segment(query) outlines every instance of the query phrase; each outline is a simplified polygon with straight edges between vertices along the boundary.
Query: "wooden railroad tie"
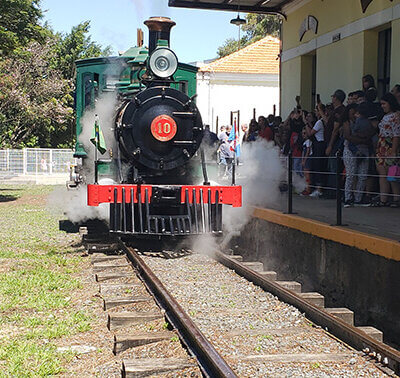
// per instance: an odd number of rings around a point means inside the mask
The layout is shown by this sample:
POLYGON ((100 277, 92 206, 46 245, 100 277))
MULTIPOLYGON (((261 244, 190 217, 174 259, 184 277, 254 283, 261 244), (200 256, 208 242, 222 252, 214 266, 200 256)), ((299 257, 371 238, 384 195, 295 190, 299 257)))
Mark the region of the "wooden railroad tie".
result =
POLYGON ((131 377, 145 376, 156 375, 167 372, 177 371, 197 366, 198 365, 188 358, 140 358, 136 359, 131 359, 123 360, 122 365, 122 377, 130 378, 131 377))
POLYGON ((123 278, 134 278, 134 276, 133 272, 119 272, 117 273, 96 273, 95 277, 97 282, 101 282, 105 281, 118 279, 123 278))
POLYGON ((86 240, 86 242, 85 242, 88 253, 94 255, 103 254, 103 255, 107 252, 115 253, 118 249, 118 245, 115 243, 102 243, 98 240, 93 239, 91 240, 86 240))
POLYGON ((113 269, 128 268, 132 267, 126 262, 113 262, 110 264, 111 263, 107 264, 101 263, 102 264, 95 263, 97 264, 93 264, 93 272, 97 273, 102 272, 113 269))
POLYGON ((169 340, 176 334, 173 332, 163 331, 165 332, 153 332, 141 333, 130 335, 114 335, 114 344, 113 353, 116 355, 130 348, 153 343, 165 340, 169 340))
POLYGON ((108 255, 100 253, 96 253, 91 256, 91 263, 93 264, 105 262, 117 262, 121 261, 122 262, 126 262, 127 260, 125 256, 123 255, 108 255))
POLYGON ((122 290, 129 291, 127 292, 132 291, 136 289, 142 289, 144 285, 137 283, 133 283, 117 284, 105 283, 99 285, 99 292, 104 295, 111 291, 117 291, 119 290, 124 291, 122 290))
POLYGON ((103 306, 104 310, 107 310, 114 307, 132 304, 136 303, 140 303, 152 301, 152 298, 148 296, 149 297, 125 297, 111 298, 103 299, 103 306))
POLYGON ((148 322, 153 320, 162 319, 165 317, 160 312, 156 313, 152 312, 138 312, 130 311, 132 312, 108 313, 108 319, 107 326, 109 330, 113 330, 119 327, 130 326, 135 324, 148 322))

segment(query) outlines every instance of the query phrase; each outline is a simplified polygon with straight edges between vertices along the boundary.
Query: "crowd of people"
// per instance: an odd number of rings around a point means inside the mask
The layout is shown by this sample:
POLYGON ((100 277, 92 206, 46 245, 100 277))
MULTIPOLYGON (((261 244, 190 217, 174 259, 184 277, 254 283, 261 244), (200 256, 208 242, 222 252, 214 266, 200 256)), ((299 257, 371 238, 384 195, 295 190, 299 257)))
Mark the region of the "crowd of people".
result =
MULTIPOLYGON (((338 88, 331 96, 331 103, 323 104, 317 94, 316 108, 312 111, 305 111, 300 104, 300 98, 296 96, 297 106, 284 122, 280 116, 269 115, 268 117, 260 116, 258 120, 252 119, 250 123, 241 125, 241 144, 250 143, 262 138, 278 146, 282 155, 291 155, 293 159, 293 172, 306 179, 307 187, 301 194, 305 196, 331 198, 336 197, 336 175, 337 169, 343 178, 340 183, 344 190, 344 206, 381 206, 400 207, 400 126, 400 85, 395 85, 391 92, 385 94, 378 100, 374 79, 370 74, 362 77, 362 89, 347 94, 338 88)), ((222 126, 218 135, 220 160, 225 168, 225 175, 229 175, 234 154, 229 139, 231 132, 231 126, 222 126)))

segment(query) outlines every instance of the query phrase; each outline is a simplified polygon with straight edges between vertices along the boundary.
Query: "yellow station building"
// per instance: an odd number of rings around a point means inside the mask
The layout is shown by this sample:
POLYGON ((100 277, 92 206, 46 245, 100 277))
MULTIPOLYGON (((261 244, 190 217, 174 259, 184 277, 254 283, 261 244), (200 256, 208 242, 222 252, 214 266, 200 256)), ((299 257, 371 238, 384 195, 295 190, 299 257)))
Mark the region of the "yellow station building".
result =
POLYGON ((343 89, 346 93, 360 89, 362 76, 369 74, 373 75, 380 95, 390 90, 391 87, 400 82, 400 0, 375 0, 371 1, 349 0, 300 0, 291 2, 282 8, 287 18, 283 23, 282 34, 281 78, 281 111, 285 117, 296 105, 295 96, 300 94, 302 106, 306 109, 312 109, 315 104, 316 94, 320 94, 322 102, 330 102, 330 96, 335 89, 343 89))
POLYGON ((260 13, 273 13, 282 15, 282 39, 280 101, 281 113, 285 118, 296 105, 295 97, 300 94, 302 107, 309 110, 315 106, 316 94, 320 94, 322 102, 330 102, 330 96, 335 89, 343 89, 346 93, 360 89, 362 76, 369 74, 373 75, 380 96, 396 84, 400 83, 400 0, 223 0, 168 0, 171 6, 205 9, 225 10, 260 13))

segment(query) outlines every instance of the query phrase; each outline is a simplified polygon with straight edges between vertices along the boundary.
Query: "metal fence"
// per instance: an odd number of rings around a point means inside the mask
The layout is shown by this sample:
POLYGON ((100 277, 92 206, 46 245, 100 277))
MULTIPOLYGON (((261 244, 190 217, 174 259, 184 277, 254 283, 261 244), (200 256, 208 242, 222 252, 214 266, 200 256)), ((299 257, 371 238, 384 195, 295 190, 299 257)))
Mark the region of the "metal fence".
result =
MULTIPOLYGON (((400 156, 392 157, 379 157, 375 156, 363 157, 347 157, 347 160, 353 160, 355 169, 353 173, 346 168, 346 162, 339 153, 334 157, 307 157, 312 161, 321 160, 326 163, 326 170, 320 171, 310 168, 309 175, 319 175, 321 178, 319 185, 314 182, 309 182, 307 186, 312 191, 318 190, 323 197, 329 199, 334 199, 336 203, 336 209, 335 213, 336 217, 334 225, 343 226, 343 207, 363 206, 368 207, 400 207, 400 176, 398 176, 400 169, 400 156), (384 175, 378 173, 375 169, 375 164, 378 159, 384 161, 387 167, 391 165, 398 166, 399 170, 392 177, 388 173, 384 175), (375 180, 375 190, 368 189, 367 180, 375 180), (364 162, 365 167, 361 171, 361 162, 364 162), (353 200, 355 197, 359 197, 359 202, 353 200), (362 180, 361 185, 355 185, 362 180), (346 196, 350 199, 348 202, 346 196), (348 180, 349 185, 346 184, 348 180)), ((293 179, 295 174, 304 177, 305 172, 302 168, 296 169, 294 165, 294 159, 290 153, 285 159, 287 160, 287 184, 288 182, 286 213, 290 214, 294 214, 293 199, 294 190, 293 179)))
POLYGON ((2 181, 11 180, 18 177, 27 181, 31 178, 43 177, 63 177, 68 178, 71 165, 76 163, 73 155, 73 151, 69 149, 55 149, 33 148, 25 148, 23 149, 8 149, 0 150, 0 178, 2 181))

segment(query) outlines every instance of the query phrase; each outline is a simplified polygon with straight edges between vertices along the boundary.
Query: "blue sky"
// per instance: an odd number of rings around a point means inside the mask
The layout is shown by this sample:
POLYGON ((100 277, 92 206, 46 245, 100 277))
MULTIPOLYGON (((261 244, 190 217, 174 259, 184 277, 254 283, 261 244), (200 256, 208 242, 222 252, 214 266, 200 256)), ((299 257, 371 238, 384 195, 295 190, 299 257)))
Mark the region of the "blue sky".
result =
POLYGON ((54 0, 42 0, 42 9, 46 10, 45 17, 55 31, 64 32, 69 32, 73 26, 83 21, 90 20, 91 24, 90 34, 95 41, 105 46, 110 44, 115 53, 126 50, 136 44, 136 31, 139 26, 143 29, 145 36, 145 44, 147 44, 147 29, 142 22, 151 16, 166 16, 171 18, 178 24, 172 29, 171 40, 171 46, 177 54, 180 61, 185 62, 208 59, 216 57, 217 48, 228 38, 237 38, 237 27, 230 24, 230 20, 237 15, 232 12, 207 11, 173 8, 168 8, 168 0, 70 0, 66 1, 54 0))

